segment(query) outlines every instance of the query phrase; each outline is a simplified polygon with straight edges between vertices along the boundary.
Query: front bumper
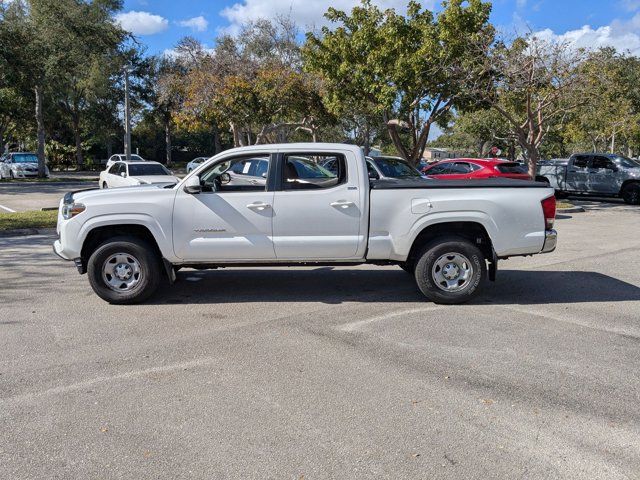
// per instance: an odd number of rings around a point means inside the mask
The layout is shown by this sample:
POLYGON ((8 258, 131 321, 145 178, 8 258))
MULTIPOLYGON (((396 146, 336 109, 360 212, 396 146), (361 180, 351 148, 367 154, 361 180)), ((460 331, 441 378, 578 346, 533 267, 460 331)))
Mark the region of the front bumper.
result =
POLYGON ((542 249, 540 253, 549 253, 555 250, 557 243, 557 232, 552 229, 545 231, 545 240, 542 249))

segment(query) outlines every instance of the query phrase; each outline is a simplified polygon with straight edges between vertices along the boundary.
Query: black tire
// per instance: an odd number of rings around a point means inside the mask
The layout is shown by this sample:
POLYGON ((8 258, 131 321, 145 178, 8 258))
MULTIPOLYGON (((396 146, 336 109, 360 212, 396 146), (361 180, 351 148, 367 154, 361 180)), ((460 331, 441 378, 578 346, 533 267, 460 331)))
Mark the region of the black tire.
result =
POLYGON ((622 188, 621 192, 621 196, 625 203, 632 205, 640 205, 640 183, 629 183, 622 188))
POLYGON ((402 262, 398 264, 399 267, 406 272, 412 275, 414 274, 414 263, 412 262, 406 261, 408 262, 402 262))
MULTIPOLYGON (((88 261, 87 270, 90 284, 96 294, 103 299, 112 304, 130 304, 139 303, 147 299, 157 290, 162 273, 160 261, 153 247, 143 240, 135 237, 122 236, 109 239, 100 245, 91 255, 88 261), (118 281, 117 277, 104 274, 103 268, 108 268, 107 262, 122 253, 127 260, 116 265, 114 269, 121 266, 125 269, 130 265, 136 266, 139 274, 136 278, 134 273, 128 279, 134 284, 130 287, 121 288, 128 280, 122 280, 122 285, 118 287, 110 286, 107 279, 111 277, 114 283, 118 281)), ((113 261, 108 263, 113 266, 113 261)))
POLYGON ((424 247, 418 258, 415 268, 415 277, 419 289, 429 300, 441 304, 461 304, 469 301, 479 294, 486 282, 487 276, 487 269, 485 257, 478 247, 468 240, 460 237, 450 236, 435 239, 424 247), (440 265, 444 262, 446 268, 451 268, 450 273, 455 274, 456 270, 461 273, 468 271, 468 277, 463 279, 454 277, 448 280, 441 276, 443 282, 438 282, 436 270, 443 276, 446 270, 440 265), (456 285, 450 286, 451 290, 445 290, 445 286, 449 281, 456 285))
POLYGON ((8 177, 12 180, 16 179, 15 178, 15 176, 12 170, 10 170, 10 177, 8 177))
POLYGON ((108 186, 106 182, 103 182, 102 188, 104 189, 108 189, 108 186))

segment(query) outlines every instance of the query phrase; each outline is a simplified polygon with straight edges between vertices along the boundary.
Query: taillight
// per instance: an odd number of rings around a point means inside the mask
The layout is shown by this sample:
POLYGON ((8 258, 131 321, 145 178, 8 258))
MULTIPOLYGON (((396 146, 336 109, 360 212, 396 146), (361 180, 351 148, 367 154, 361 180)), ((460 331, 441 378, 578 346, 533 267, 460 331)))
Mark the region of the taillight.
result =
POLYGON ((545 220, 545 224, 547 231, 553 228, 556 212, 556 199, 553 195, 541 201, 541 204, 545 220))

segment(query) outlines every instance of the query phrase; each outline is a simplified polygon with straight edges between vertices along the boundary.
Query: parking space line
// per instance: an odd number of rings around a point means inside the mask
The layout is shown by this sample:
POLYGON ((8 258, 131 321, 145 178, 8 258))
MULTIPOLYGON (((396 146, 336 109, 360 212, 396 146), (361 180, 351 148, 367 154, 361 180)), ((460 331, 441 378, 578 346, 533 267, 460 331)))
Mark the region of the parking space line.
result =
POLYGON ((10 213, 16 213, 16 211, 12 209, 2 205, 0 205, 0 209, 1 208, 5 210, 10 213))
POLYGON ((354 331, 368 324, 408 314, 431 311, 440 310, 444 308, 440 306, 434 306, 432 307, 424 307, 399 311, 391 312, 390 313, 370 318, 344 324, 338 327, 339 330, 349 332, 354 331))

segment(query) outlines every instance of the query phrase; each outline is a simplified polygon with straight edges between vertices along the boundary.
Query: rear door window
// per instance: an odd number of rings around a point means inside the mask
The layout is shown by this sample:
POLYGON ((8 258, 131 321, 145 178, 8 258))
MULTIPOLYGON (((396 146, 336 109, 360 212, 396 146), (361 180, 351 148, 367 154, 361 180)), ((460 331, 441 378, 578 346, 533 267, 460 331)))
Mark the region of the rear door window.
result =
POLYGON ((472 169, 469 163, 465 162, 454 162, 452 164, 450 173, 455 174, 462 174, 471 173, 472 169))
POLYGON ((342 155, 333 155, 329 156, 323 155, 289 154, 284 157, 283 186, 284 190, 306 190, 331 188, 347 182, 347 166, 345 157, 342 155), (335 173, 322 166, 329 160, 335 159, 335 173))
POLYGON ((505 162, 497 165, 496 168, 500 173, 509 174, 527 174, 528 172, 525 166, 518 163, 509 163, 505 162))
POLYGON ((594 156, 592 159, 591 164, 591 168, 594 169, 611 169, 615 168, 613 163, 609 158, 600 156, 594 156))

